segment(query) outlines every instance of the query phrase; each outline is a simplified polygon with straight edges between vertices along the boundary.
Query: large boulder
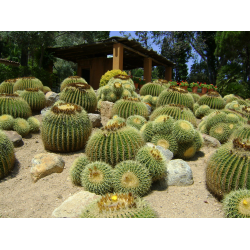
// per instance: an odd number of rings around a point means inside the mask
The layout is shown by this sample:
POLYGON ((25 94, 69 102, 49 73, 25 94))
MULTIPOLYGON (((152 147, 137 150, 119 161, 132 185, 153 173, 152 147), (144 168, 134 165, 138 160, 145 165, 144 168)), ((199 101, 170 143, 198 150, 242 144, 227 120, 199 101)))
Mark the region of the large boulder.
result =
POLYGON ((32 160, 32 165, 30 170, 31 176, 34 182, 35 182, 41 178, 42 178, 53 173, 60 173, 63 171, 65 164, 65 163, 61 156, 59 156, 53 153, 40 153, 42 154, 35 155, 35 156, 32 160))
POLYGON ((104 127, 108 121, 109 120, 112 118, 112 110, 114 103, 112 102, 107 101, 103 101, 102 100, 100 109, 101 117, 101 122, 104 127))
POLYGON ((205 146, 217 148, 221 146, 221 144, 217 139, 206 134, 202 134, 202 135, 204 142, 203 146, 205 146))
POLYGON ((177 160, 172 160, 168 163, 166 168, 167 172, 166 179, 165 177, 168 186, 183 186, 192 185, 194 181, 193 180, 193 176, 192 171, 189 165, 184 161, 180 159, 175 159, 177 160))
POLYGON ((148 142, 147 144, 146 142, 147 146, 152 147, 154 147, 160 151, 161 151, 161 153, 165 156, 166 160, 166 164, 167 163, 171 160, 172 160, 173 156, 173 153, 169 150, 157 145, 157 147, 155 144, 148 142))
POLYGON ((5 133, 12 142, 14 146, 14 147, 18 147, 22 145, 23 145, 23 143, 22 136, 20 135, 15 131, 8 131, 4 130, 5 133))
POLYGON ((92 127, 94 128, 96 127, 100 127, 102 126, 101 121, 101 115, 99 114, 88 113, 89 118, 92 123, 92 127))
POLYGON ((87 191, 81 191, 77 193, 70 197, 65 201, 57 208, 53 211, 52 215, 53 217, 62 218, 79 218, 80 215, 84 207, 94 200, 102 196, 98 195, 94 194, 96 193, 91 193, 87 191))
POLYGON ((46 107, 52 106, 55 102, 59 100, 59 94, 51 91, 47 92, 45 95, 46 103, 46 107))

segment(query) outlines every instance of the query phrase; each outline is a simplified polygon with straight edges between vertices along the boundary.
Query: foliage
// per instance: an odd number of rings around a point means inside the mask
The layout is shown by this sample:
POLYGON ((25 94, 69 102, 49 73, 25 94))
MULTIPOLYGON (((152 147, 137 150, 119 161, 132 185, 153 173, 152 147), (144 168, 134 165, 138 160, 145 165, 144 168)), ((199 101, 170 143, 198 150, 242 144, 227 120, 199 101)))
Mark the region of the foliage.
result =
POLYGON ((187 78, 188 81, 191 82, 209 82, 208 73, 207 65, 205 61, 201 59, 199 63, 197 60, 195 60, 191 67, 190 72, 187 78))
POLYGON ((104 75, 103 74, 101 78, 99 87, 101 87, 107 85, 110 79, 115 76, 119 74, 122 75, 126 75, 128 74, 124 71, 118 70, 109 70, 111 71, 107 71, 104 75))
POLYGON ((190 87, 199 87, 200 86, 198 82, 192 82, 191 84, 190 82, 190 87))
POLYGON ((144 85, 146 82, 147 81, 143 80, 140 78, 134 76, 130 76, 134 83, 136 83, 140 85, 144 85))
POLYGON ((244 98, 246 98, 249 96, 250 92, 247 84, 244 80, 244 76, 243 71, 241 66, 236 63, 231 63, 221 67, 218 73, 216 83, 218 87, 218 90, 223 96, 226 95, 234 93, 236 95, 238 95, 244 98))
POLYGON ((182 81, 181 81, 179 85, 182 86, 189 86, 188 82, 184 81, 186 82, 182 81))

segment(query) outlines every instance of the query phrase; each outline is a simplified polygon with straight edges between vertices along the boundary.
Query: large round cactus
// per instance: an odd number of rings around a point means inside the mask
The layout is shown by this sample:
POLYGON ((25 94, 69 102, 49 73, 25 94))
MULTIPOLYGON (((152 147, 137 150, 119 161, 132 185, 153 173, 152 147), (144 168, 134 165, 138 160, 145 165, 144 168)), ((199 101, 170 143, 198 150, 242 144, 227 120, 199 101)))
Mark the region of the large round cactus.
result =
POLYGON ((97 98, 95 93, 93 89, 89 84, 83 83, 78 82, 76 83, 72 83, 67 85, 60 94, 60 99, 64 101, 69 103, 73 103, 81 106, 88 112, 90 113, 95 111, 97 106, 97 98))
POLYGON ((32 115, 32 112, 30 107, 28 103, 22 98, 17 94, 0 94, 0 115, 7 114, 11 115, 12 116, 15 118, 20 117, 20 118, 24 118, 26 119, 32 115))
POLYGON ((0 93, 14 94, 13 93, 13 87, 15 83, 18 80, 16 79, 10 79, 3 81, 0 86, 0 93))
POLYGON ((230 141, 221 147, 213 154, 208 163, 206 170, 206 182, 207 186, 211 193, 212 193, 219 198, 223 198, 223 196, 233 190, 244 189, 250 189, 249 168, 250 170, 250 153, 249 155, 250 148, 250 144, 245 140, 236 138, 232 141, 230 141))
POLYGON ((196 118, 191 110, 181 105, 169 104, 171 105, 167 105, 159 107, 154 110, 150 116, 150 120, 153 121, 159 116, 162 115, 168 115, 172 117, 176 120, 182 119, 191 122, 195 127, 196 125, 196 118))
POLYGON ((14 122, 14 118, 10 115, 3 115, 1 116, 0 117, 0 129, 7 130, 11 130, 13 127, 14 122))
POLYGON ((15 161, 14 147, 12 142, 9 139, 5 133, 1 130, 0 131, 0 153, 1 151, 0 158, 0 179, 1 179, 7 176, 12 169, 13 169, 15 161))
POLYGON ((139 131, 135 128, 131 127, 127 127, 125 123, 120 124, 114 123, 115 124, 108 125, 104 127, 96 132, 92 134, 87 143, 85 152, 88 157, 91 161, 103 161, 113 166, 122 161, 133 159, 135 158, 136 154, 140 147, 142 147, 145 143, 139 131))
POLYGON ((171 86, 170 88, 163 91, 159 96, 157 102, 156 107, 163 106, 167 104, 177 104, 182 105, 192 110, 193 108, 194 100, 190 93, 186 90, 180 87, 171 86))
POLYGON ((149 82, 149 83, 144 84, 140 90, 140 95, 144 96, 148 95, 155 96, 159 96, 164 89, 165 91, 166 87, 164 85, 157 83, 153 83, 149 82))
POLYGON ((86 80, 83 78, 79 76, 70 76, 66 78, 66 80, 65 78, 61 84, 60 88, 60 92, 61 91, 68 85, 72 83, 83 83, 87 84, 86 80))
POLYGON ((38 111, 42 110, 45 106, 46 101, 44 92, 40 90, 37 88, 29 88, 23 91, 19 94, 30 106, 32 110, 34 110, 38 111))
POLYGON ((127 118, 132 115, 138 115, 142 116, 146 118, 148 117, 148 111, 147 107, 145 103, 141 102, 141 100, 137 98, 133 98, 127 97, 129 98, 124 97, 124 98, 117 101, 114 105, 112 109, 113 116, 114 115, 118 114, 117 115, 126 119, 127 118))
POLYGON ((89 118, 87 113, 81 106, 73 104, 67 103, 61 103, 52 107, 45 115, 42 122, 42 128, 41 133, 43 142, 46 149, 56 152, 71 152, 83 149, 91 133, 92 129, 92 124, 89 118))
POLYGON ((118 69, 119 70, 115 70, 107 71, 104 75, 103 74, 101 78, 99 87, 105 86, 114 76, 118 75, 122 75, 127 76, 127 73, 124 71, 122 71, 118 69))
POLYGON ((13 87, 13 92, 16 92, 18 90, 24 90, 30 88, 37 88, 42 91, 43 90, 43 86, 42 82, 38 79, 34 77, 21 77, 23 78, 18 78, 18 79, 15 83, 13 87))
POLYGON ((226 103, 225 101, 218 92, 211 92, 204 95, 198 100, 198 104, 201 105, 207 105, 212 109, 223 109, 225 107, 226 103))

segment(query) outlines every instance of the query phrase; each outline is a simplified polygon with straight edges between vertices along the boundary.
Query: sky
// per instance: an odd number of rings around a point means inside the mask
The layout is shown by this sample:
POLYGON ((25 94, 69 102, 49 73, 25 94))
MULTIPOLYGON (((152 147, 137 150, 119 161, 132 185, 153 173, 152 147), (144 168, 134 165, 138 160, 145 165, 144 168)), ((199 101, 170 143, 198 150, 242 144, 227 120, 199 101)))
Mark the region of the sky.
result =
MULTIPOLYGON (((122 36, 120 33, 120 31, 110 31, 110 37, 115 36, 119 36, 123 37, 122 36)), ((157 45, 153 44, 152 46, 153 50, 160 54, 161 50, 159 45, 157 45)), ((188 73, 190 73, 190 70, 193 63, 193 59, 189 59, 188 64, 187 62, 188 68, 188 73)), ((131 34, 132 36, 132 37, 136 38, 135 31, 125 31, 131 34)))

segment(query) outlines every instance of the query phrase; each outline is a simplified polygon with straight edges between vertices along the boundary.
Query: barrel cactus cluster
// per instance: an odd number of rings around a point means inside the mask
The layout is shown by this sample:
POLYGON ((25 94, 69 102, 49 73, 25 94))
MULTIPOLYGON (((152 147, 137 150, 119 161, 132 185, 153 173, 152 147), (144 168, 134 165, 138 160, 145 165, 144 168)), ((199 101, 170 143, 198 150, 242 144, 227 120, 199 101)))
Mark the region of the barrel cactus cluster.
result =
POLYGON ((214 91, 208 93, 203 95, 197 102, 200 105, 207 105, 212 109, 223 109, 225 107, 226 103, 226 102, 221 96, 218 92, 214 91))
POLYGON ((152 82, 154 83, 150 82, 145 84, 144 84, 140 90, 140 95, 142 96, 151 95, 153 97, 158 97, 161 93, 163 91, 168 88, 162 83, 152 82))

